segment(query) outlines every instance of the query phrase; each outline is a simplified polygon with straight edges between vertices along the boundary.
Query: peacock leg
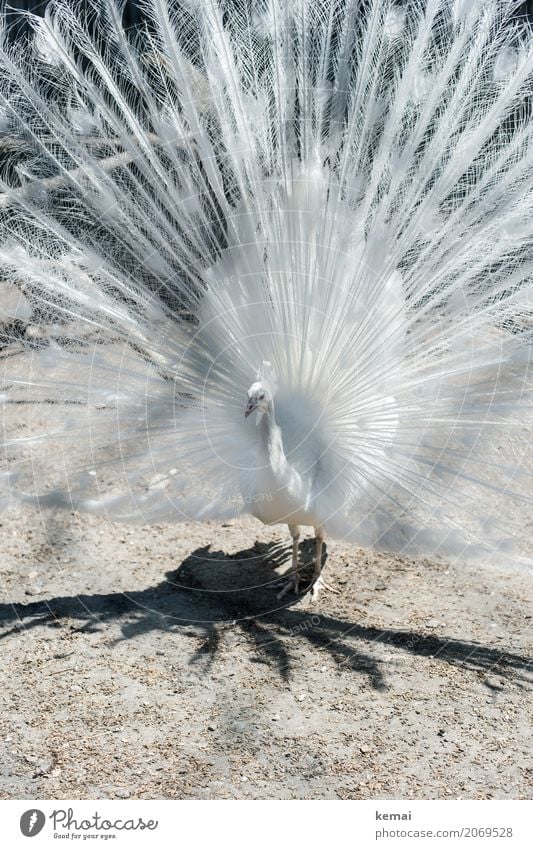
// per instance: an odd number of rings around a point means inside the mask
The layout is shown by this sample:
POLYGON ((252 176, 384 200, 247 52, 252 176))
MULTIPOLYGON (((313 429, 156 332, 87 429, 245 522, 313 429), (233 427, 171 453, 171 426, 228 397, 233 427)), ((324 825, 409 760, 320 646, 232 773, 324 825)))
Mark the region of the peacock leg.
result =
POLYGON ((288 526, 293 540, 292 551, 292 565, 290 577, 276 598, 280 599, 290 591, 294 591, 296 594, 299 592, 300 576, 298 569, 298 549, 300 534, 300 527, 297 525, 293 525, 289 524, 288 526))
POLYGON ((314 571, 310 587, 311 591, 311 597, 313 601, 317 599, 319 594, 320 590, 324 589, 338 594, 338 591, 326 583, 322 576, 323 569, 322 560, 323 545, 325 536, 322 528, 319 526, 315 528, 316 550, 314 567, 314 571))
POLYGON ((298 563, 298 549, 300 534, 300 527, 297 525, 288 525, 289 529, 293 541, 292 554, 292 569, 297 571, 298 563))

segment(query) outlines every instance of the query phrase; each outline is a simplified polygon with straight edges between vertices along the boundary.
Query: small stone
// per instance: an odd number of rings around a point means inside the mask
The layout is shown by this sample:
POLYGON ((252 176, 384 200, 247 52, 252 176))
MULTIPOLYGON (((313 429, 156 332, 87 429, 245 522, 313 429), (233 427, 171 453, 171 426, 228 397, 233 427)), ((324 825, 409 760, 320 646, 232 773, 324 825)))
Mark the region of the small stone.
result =
POLYGON ((300 693, 299 695, 298 693, 297 700, 300 702, 304 701, 306 697, 306 694, 304 693, 300 693))
POLYGON ((501 679, 497 678, 493 676, 488 676, 484 682, 489 688, 500 691, 504 689, 506 683, 501 679))
POLYGON ((70 690, 73 692, 79 693, 83 692, 83 688, 79 685, 75 684, 70 687, 70 690))
POLYGON ((280 720, 280 716, 278 715, 273 715, 271 718, 272 721, 278 721, 280 720))
POLYGON ((44 758, 41 762, 38 762, 35 766, 35 770, 33 774, 34 777, 38 777, 46 775, 52 772, 53 764, 53 760, 51 756, 44 758))
POLYGON ((115 788, 114 793, 114 795, 118 798, 126 799, 130 797, 130 791, 125 788, 115 788))

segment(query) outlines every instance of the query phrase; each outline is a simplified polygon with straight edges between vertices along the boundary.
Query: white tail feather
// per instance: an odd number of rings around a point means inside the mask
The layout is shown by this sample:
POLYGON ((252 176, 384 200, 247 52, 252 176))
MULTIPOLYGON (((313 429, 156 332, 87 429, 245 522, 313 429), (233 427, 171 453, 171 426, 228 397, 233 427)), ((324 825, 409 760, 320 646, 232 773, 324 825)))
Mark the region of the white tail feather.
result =
POLYGON ((533 74, 533 51, 525 29, 510 18, 514 3, 432 0, 403 7, 379 0, 361 7, 355 0, 273 0, 224 15, 221 3, 179 5, 165 0, 145 0, 150 27, 137 44, 125 37, 115 3, 99 2, 102 31, 92 36, 67 2, 53 2, 35 29, 35 61, 22 49, 4 47, 0 118, 32 153, 0 182, 3 238, 0 261, 10 300, 20 291, 19 305, 0 306, 0 318, 31 323, 9 348, 4 371, 4 449, 12 494, 30 501, 103 511, 116 519, 217 519, 249 511, 248 486, 257 466, 256 430, 243 420, 246 390, 266 361, 276 376, 276 414, 288 460, 309 483, 308 499, 326 532, 361 543, 403 550, 465 554, 504 548, 509 533, 479 505, 486 493, 516 504, 530 502, 531 474, 524 465, 523 419, 531 408, 531 312, 532 126, 526 96, 533 74), (30 437, 16 429, 21 408, 28 409, 30 437), (61 84, 50 86, 50 67, 61 84))

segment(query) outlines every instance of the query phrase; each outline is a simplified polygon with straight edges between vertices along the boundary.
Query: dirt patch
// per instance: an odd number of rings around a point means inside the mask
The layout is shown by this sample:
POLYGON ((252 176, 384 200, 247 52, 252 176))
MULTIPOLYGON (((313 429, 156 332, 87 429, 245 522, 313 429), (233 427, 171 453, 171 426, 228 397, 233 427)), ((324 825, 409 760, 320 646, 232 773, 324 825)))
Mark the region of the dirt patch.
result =
MULTIPOLYGON (((1 798, 519 798, 528 796, 528 645, 531 634, 531 582, 527 575, 488 565, 482 569, 425 559, 410 559, 374 554, 333 542, 328 545, 327 575, 340 594, 323 594, 317 605, 290 597, 277 601, 279 575, 290 563, 289 539, 283 527, 267 528, 252 520, 227 525, 122 527, 94 517, 19 509, 3 516, 0 620, 2 649, 1 798)), ((309 544, 303 543, 301 557, 310 556, 309 544)))

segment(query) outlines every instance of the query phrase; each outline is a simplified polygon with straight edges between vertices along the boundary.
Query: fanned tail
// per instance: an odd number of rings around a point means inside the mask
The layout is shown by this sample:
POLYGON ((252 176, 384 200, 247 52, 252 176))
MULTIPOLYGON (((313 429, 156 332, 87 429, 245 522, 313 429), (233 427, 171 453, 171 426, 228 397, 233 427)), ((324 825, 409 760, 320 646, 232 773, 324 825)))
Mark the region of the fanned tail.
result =
POLYGON ((512 18, 514 3, 431 0, 404 9, 384 0, 361 5, 355 0, 267 0, 226 11, 222 3, 186 4, 148 0, 142 5, 149 25, 134 39, 122 31, 119 6, 104 0, 82 22, 70 2, 52 2, 43 21, 34 18, 32 50, 4 44, 0 102, 0 127, 17 151, 16 167, 5 167, 0 186, 2 295, 0 314, 4 328, 4 443, 6 492, 33 502, 104 511, 111 517, 132 520, 216 519, 248 511, 240 486, 242 471, 256 463, 253 429, 242 419, 246 392, 263 360, 271 363, 277 377, 278 409, 287 409, 286 454, 306 457, 305 444, 318 452, 313 495, 327 532, 358 542, 407 551, 429 550, 462 555, 520 547, 520 520, 531 503, 531 474, 523 428, 531 421, 532 255, 531 101, 533 53, 527 27, 512 18), (502 527, 515 510, 518 527, 502 527))

